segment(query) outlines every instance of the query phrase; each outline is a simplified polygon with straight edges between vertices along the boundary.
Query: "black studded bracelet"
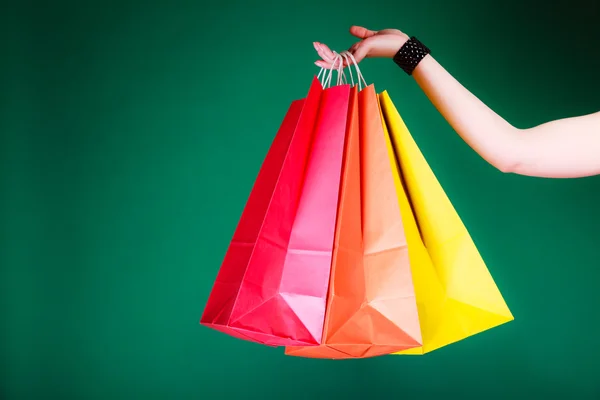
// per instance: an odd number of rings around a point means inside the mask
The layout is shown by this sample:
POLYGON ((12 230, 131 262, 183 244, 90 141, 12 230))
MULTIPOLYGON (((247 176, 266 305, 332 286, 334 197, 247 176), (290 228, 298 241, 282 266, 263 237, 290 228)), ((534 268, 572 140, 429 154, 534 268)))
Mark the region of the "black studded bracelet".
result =
POLYGON ((430 49, 428 48, 415 37, 413 36, 407 41, 406 41, 394 56, 393 61, 409 75, 412 75, 413 71, 424 57, 430 53, 430 49))

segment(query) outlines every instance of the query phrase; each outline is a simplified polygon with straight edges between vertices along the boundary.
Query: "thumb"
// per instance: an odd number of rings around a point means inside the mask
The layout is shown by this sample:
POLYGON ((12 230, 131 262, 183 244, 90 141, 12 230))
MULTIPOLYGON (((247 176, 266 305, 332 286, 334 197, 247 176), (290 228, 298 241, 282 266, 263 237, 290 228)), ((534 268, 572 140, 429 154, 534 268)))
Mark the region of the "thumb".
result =
POLYGON ((368 55, 370 48, 370 44, 368 40, 357 43, 350 49, 350 51, 354 57, 357 63, 359 63, 368 55))
POLYGON ((378 32, 371 30, 370 30, 364 27, 355 25, 350 28, 350 32, 352 35, 361 39, 365 39, 374 35, 378 32))

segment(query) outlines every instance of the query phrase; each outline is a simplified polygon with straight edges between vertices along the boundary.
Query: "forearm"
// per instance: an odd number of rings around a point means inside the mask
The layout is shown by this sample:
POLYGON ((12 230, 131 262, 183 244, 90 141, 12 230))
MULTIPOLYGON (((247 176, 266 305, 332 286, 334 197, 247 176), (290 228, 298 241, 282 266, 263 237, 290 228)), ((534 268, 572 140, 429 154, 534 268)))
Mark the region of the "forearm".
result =
POLYGON ((551 121, 526 129, 517 129, 492 110, 463 86, 429 54, 420 63, 413 73, 415 80, 437 109, 464 141, 489 163, 501 171, 539 177, 570 178, 600 174, 600 112, 579 116, 551 121))
POLYGON ((432 103, 452 127, 471 148, 492 165, 503 172, 509 172, 513 171, 518 160, 519 142, 521 137, 518 130, 497 114, 463 86, 429 54, 420 63, 413 73, 413 77, 432 103))

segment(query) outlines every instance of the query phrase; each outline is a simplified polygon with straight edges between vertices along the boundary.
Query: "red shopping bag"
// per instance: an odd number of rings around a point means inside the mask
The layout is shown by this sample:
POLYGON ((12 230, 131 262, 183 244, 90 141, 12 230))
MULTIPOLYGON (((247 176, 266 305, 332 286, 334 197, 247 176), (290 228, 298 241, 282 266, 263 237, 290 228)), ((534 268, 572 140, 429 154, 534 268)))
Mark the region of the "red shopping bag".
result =
POLYGON ((205 325, 238 338, 273 346, 314 345, 321 341, 332 255, 350 88, 349 84, 323 89, 321 83, 315 78, 305 99, 293 102, 264 161, 224 259, 200 322, 205 325))

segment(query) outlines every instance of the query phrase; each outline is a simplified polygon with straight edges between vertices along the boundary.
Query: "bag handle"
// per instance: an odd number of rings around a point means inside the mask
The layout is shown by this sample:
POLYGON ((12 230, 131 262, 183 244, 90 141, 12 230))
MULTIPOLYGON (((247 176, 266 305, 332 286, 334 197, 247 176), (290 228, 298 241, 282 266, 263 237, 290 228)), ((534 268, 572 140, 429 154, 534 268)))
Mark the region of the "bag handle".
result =
MULTIPOLYGON (((341 55, 345 60, 347 66, 350 66, 350 63, 348 55, 344 52, 342 52, 341 55)), ((355 85, 353 76, 351 67, 348 70, 350 74, 351 80, 351 86, 353 86, 355 85)), ((345 75, 344 76, 345 78, 345 75)))
MULTIPOLYGON (((347 57, 351 58, 356 70, 359 87, 359 90, 362 90, 363 88, 361 84, 361 80, 366 88, 368 85, 361 72, 357 62, 353 54, 348 51, 344 51, 340 54, 347 60, 347 57)), ((347 63, 350 68, 350 65, 347 61, 347 63)))
POLYGON ((324 88, 330 87, 334 68, 337 72, 337 85, 340 85, 348 81, 347 80, 344 71, 344 63, 341 55, 334 51, 335 59, 329 69, 328 67, 329 73, 323 73, 327 69, 322 66, 317 76, 324 88), (339 62, 339 65, 336 69, 335 67, 339 62), (323 74, 323 76, 320 75, 323 74))
POLYGON ((356 70, 359 89, 359 91, 363 89, 362 83, 366 87, 368 85, 361 72, 357 62, 353 54, 348 51, 343 51, 341 54, 334 51, 335 59, 329 69, 329 73, 323 73, 327 69, 322 66, 317 76, 317 77, 321 82, 324 88, 326 87, 330 87, 334 68, 337 72, 337 86, 348 82, 344 70, 344 61, 345 59, 350 74, 352 87, 355 85, 350 62, 350 58, 356 70), (335 67, 339 62, 339 65, 336 69, 335 67))

